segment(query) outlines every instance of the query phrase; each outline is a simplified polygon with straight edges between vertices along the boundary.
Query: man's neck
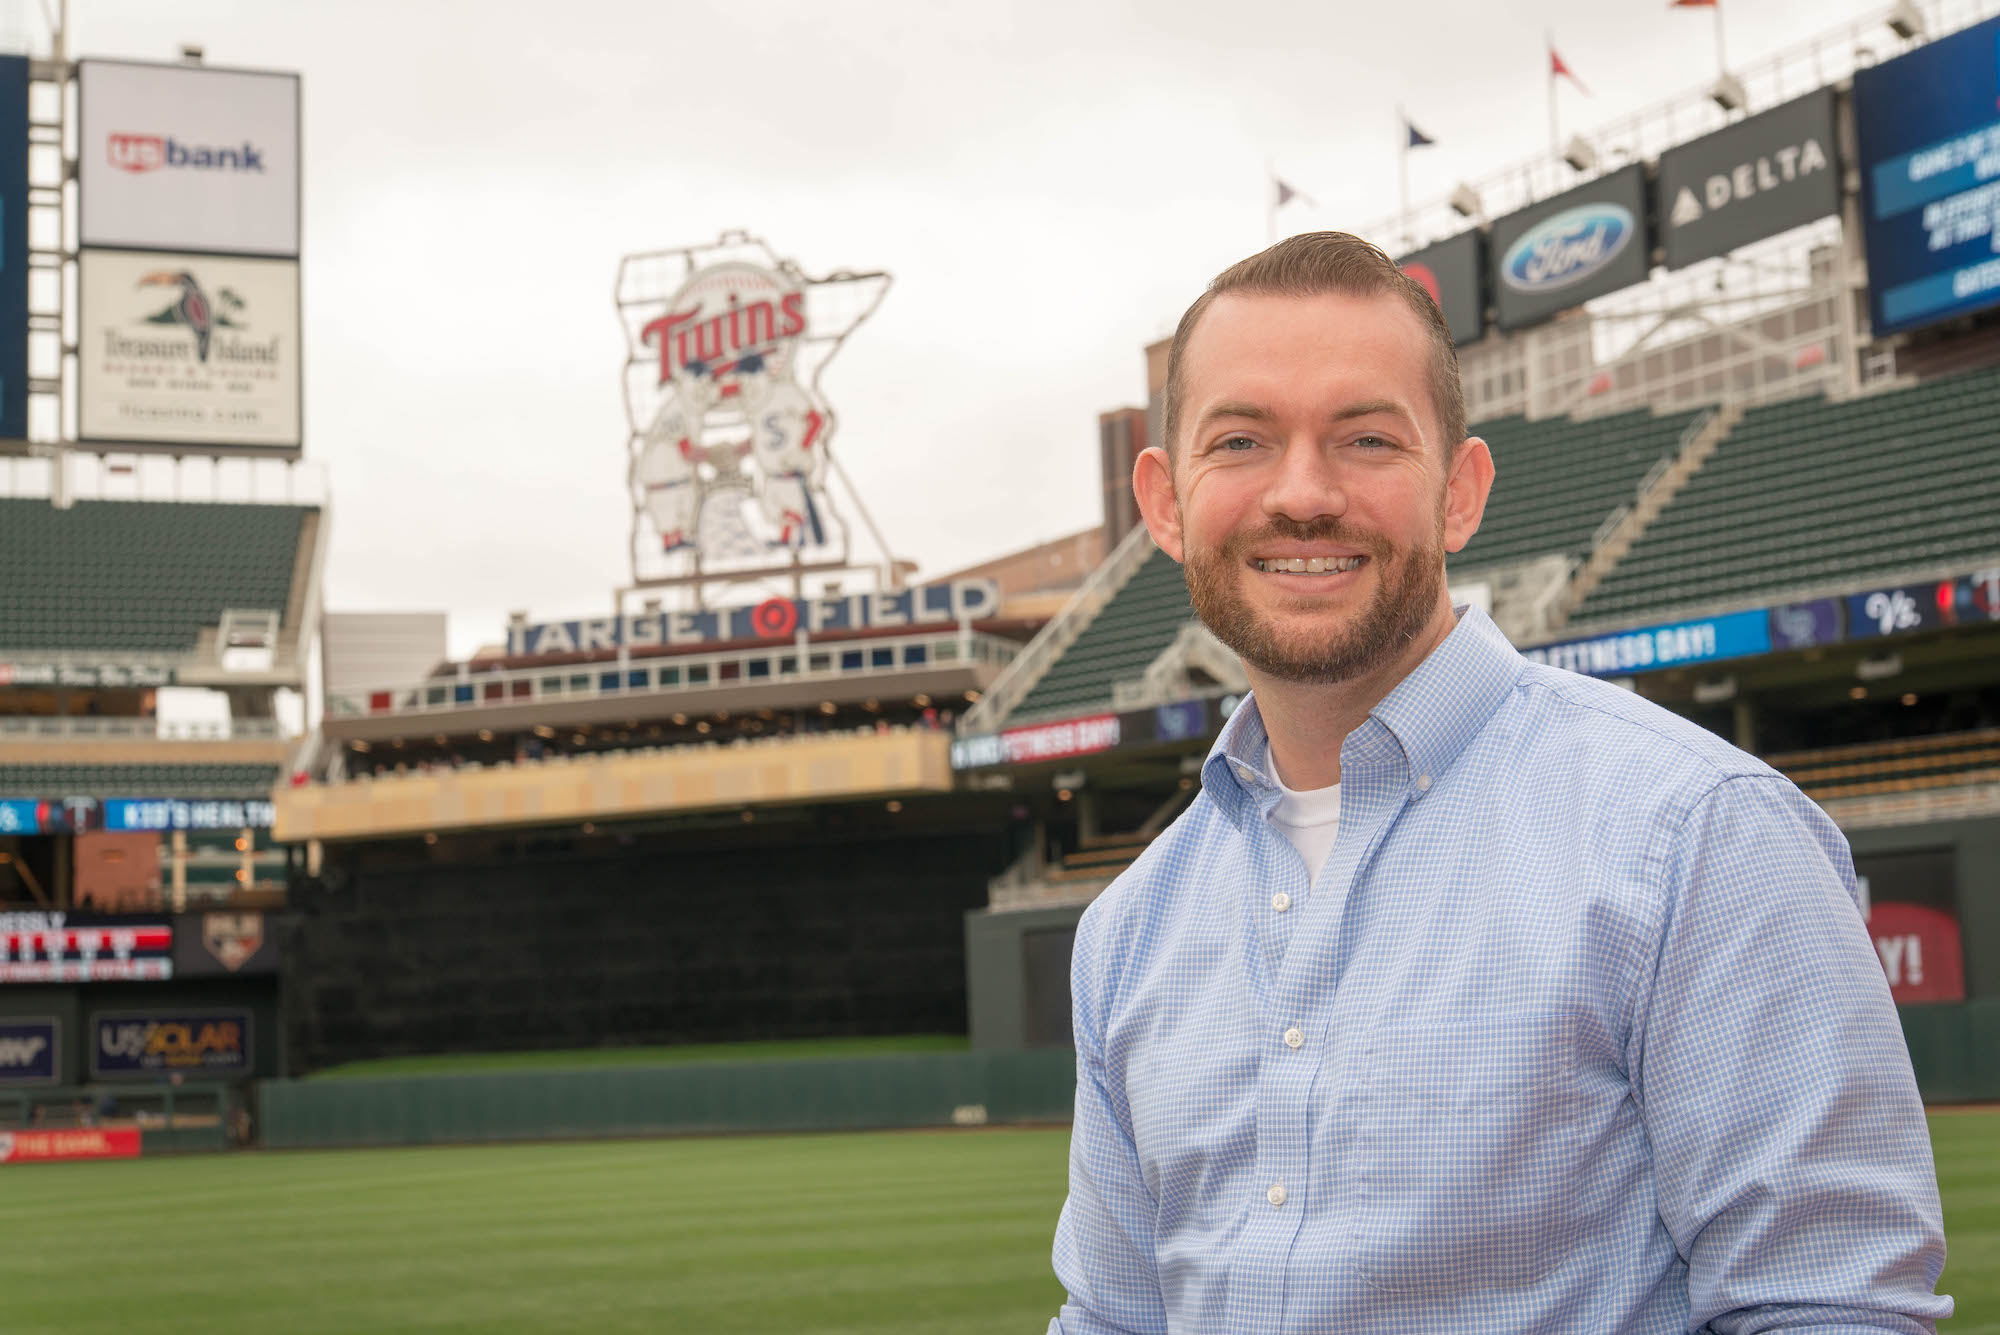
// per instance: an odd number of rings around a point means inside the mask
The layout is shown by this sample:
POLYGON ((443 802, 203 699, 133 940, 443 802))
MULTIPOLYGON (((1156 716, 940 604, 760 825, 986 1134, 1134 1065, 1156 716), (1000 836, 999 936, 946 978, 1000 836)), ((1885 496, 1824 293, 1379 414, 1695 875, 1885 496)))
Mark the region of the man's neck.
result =
POLYGON ((1340 782, 1340 752, 1346 736, 1367 719, 1369 712, 1428 657, 1458 624, 1447 598, 1441 599, 1438 611, 1406 652, 1365 676, 1330 684, 1302 683, 1272 677, 1244 664, 1270 744, 1273 761, 1284 784, 1296 791, 1318 790, 1340 782))

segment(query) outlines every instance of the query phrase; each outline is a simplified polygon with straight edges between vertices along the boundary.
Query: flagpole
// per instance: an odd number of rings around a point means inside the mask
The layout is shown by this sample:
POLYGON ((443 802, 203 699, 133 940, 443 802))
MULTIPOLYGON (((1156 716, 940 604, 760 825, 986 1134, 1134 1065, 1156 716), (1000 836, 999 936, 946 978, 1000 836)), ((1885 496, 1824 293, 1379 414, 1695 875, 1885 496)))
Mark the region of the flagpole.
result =
POLYGON ((1722 13, 1722 6, 1719 0, 1711 6, 1713 17, 1714 34, 1719 77, 1727 75, 1728 69, 1724 52, 1724 39, 1722 13))
POLYGON ((1411 243, 1409 216, 1410 212, 1408 176, 1408 158, 1411 136, 1410 122, 1402 105, 1397 105, 1401 145, 1399 152, 1399 170, 1400 202, 1399 225, 1406 246, 1411 243))
POLYGON ((1545 30, 1545 63, 1547 68, 1549 129, 1552 156, 1560 158, 1561 150, 1558 122, 1557 93, 1552 30, 1545 30))
POLYGON ((1274 244, 1277 240, 1277 181, 1273 159, 1267 156, 1266 165, 1265 195, 1267 232, 1267 245, 1274 244))

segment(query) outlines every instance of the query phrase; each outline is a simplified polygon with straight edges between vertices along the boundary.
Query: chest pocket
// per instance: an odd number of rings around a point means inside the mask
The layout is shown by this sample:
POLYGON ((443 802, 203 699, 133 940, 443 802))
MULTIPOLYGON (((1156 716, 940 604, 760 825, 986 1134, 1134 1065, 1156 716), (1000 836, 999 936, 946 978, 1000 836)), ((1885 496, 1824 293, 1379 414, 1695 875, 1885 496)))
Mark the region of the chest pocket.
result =
POLYGON ((1374 1288, 1404 1294, 1443 1298, 1472 1289, 1524 1286, 1542 1278, 1577 1241, 1576 1204, 1583 1148, 1576 1088, 1577 1017, 1571 1012, 1545 1011, 1494 1015, 1463 1023, 1386 1026, 1369 1052, 1372 1074, 1357 1142, 1354 1254, 1356 1269, 1374 1288))

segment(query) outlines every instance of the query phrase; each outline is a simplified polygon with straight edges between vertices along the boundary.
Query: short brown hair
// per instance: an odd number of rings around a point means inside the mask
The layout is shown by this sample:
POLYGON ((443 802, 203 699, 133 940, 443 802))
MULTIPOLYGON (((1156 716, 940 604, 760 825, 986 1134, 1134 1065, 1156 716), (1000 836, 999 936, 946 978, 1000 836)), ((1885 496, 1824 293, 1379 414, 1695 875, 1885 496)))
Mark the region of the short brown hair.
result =
POLYGON ((1327 231, 1295 235, 1222 271, 1184 313, 1175 331, 1168 358, 1163 438, 1172 457, 1182 414, 1185 350, 1202 315, 1217 297, 1232 292, 1304 297, 1332 293, 1360 296, 1399 295, 1416 315, 1431 343, 1429 374, 1431 395, 1448 460, 1466 435, 1464 394, 1453 340, 1440 310, 1424 287, 1407 275, 1380 248, 1351 234, 1327 231))

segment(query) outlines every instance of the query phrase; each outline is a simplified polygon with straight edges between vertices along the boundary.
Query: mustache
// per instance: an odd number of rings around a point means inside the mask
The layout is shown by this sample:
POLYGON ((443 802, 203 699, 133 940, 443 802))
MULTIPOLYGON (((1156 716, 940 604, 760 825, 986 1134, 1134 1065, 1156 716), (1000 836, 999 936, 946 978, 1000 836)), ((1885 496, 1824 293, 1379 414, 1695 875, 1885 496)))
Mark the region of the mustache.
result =
POLYGON ((1259 529, 1232 534, 1222 545, 1222 554, 1232 560, 1245 557, 1259 546, 1274 542, 1317 542, 1356 547, 1373 556, 1392 555, 1391 545, 1378 534, 1353 527, 1332 516, 1322 516, 1313 520, 1302 522, 1279 517, 1259 529))

